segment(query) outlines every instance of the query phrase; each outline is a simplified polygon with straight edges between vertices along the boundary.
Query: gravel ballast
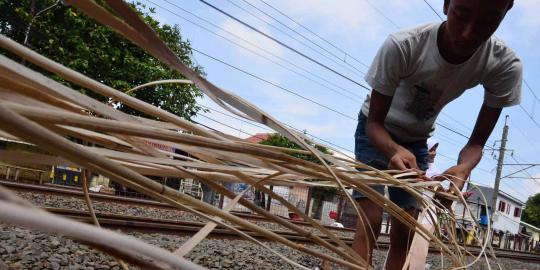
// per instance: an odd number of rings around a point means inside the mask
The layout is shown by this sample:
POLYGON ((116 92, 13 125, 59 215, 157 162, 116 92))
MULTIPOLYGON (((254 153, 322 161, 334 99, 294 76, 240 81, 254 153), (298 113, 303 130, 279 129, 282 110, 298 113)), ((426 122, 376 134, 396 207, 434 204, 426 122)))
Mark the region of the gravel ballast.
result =
MULTIPOLYGON (((61 236, 49 235, 36 231, 0 224, 0 270, 11 269, 121 269, 113 258, 87 246, 61 236)), ((238 239, 230 239, 210 238, 205 240, 185 257, 196 263, 211 269, 294 269, 293 267, 262 247, 247 241, 238 239)), ((94 200, 93 205, 97 212, 162 219, 181 220, 206 222, 202 219, 189 213, 173 209, 151 206, 100 201, 94 200)), ((18 192, 18 195, 41 207, 64 208, 82 210, 87 210, 84 202, 81 197, 52 195, 48 194, 24 192, 18 192)), ((129 234, 151 244, 173 251, 189 238, 188 237, 158 233, 148 233, 130 232, 129 234)), ((321 260, 273 242, 264 242, 269 246, 286 256, 290 259, 312 269, 321 264, 321 260)), ((501 258, 502 266, 506 269, 521 269, 540 270, 539 264, 501 258)), ((386 256, 386 250, 374 250, 374 263, 375 269, 382 269, 386 256)), ((251 221, 268 229, 286 231, 287 229, 275 223, 252 219, 251 221)), ((431 269, 440 269, 441 265, 439 254, 430 254, 427 259, 431 269)), ((484 259, 468 269, 488 269, 484 259)), ((348 231, 334 230, 338 235, 344 237, 352 237, 353 233, 348 231)), ((311 248, 322 250, 319 246, 306 245, 311 248)), ((491 260, 491 269, 498 269, 491 260)), ((444 266, 449 267, 449 261, 445 260, 444 266)), ((344 269, 334 265, 333 269, 344 269)), ((312 228, 304 226, 307 230, 312 228)))
MULTIPOLYGON (((116 261, 112 258, 92 248, 64 237, 44 234, 36 231, 0 224, 0 259, 4 263, 0 263, 0 270, 7 269, 67 269, 71 270, 80 269, 110 269, 115 270, 120 269, 116 261)), ((185 257, 193 262, 211 269, 295 269, 293 267, 262 247, 244 240, 232 239, 221 239, 207 238, 185 257)), ((136 233, 129 234, 151 244, 173 251, 189 238, 185 236, 171 235, 155 233, 150 234, 136 233)), ((270 247, 295 261, 312 269, 321 264, 321 260, 273 242, 265 242, 270 247)), ((534 263, 529 263, 508 259, 499 259, 505 269, 520 269, 539 270, 540 266, 534 263)), ((375 269, 382 269, 387 250, 375 250, 374 255, 375 269)), ((430 254, 428 261, 432 269, 440 269, 440 257, 436 254, 430 254)), ((476 264, 468 269, 488 269, 484 261, 476 264)), ((322 250, 319 246, 307 245, 307 247, 322 250)), ((497 269, 492 261, 492 269, 497 269)), ((341 267, 333 267, 333 269, 344 269, 341 267)), ((444 265, 449 265, 447 260, 444 265)))

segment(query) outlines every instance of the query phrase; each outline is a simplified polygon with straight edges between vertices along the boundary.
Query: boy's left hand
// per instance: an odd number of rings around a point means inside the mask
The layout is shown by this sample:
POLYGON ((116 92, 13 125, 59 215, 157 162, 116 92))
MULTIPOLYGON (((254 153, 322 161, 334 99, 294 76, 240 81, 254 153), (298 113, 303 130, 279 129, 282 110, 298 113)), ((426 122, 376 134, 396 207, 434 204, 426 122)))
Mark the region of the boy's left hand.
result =
POLYGON ((435 177, 436 180, 443 181, 447 179, 449 180, 460 190, 462 189, 466 180, 469 176, 471 172, 472 171, 465 166, 460 164, 461 165, 456 165, 451 167, 445 171, 442 175, 435 177))

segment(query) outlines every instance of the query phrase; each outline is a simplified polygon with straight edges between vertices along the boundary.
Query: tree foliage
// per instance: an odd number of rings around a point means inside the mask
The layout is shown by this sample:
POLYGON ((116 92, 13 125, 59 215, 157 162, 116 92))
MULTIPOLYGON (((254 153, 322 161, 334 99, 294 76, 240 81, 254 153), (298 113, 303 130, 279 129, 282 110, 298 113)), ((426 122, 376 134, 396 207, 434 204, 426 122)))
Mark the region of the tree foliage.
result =
MULTIPOLYGON (((303 149, 299 145, 285 137, 279 134, 270 134, 268 138, 258 143, 265 145, 269 145, 293 149, 303 149)), ((292 153, 291 155, 298 158, 302 159, 319 164, 321 163, 317 157, 310 155, 298 153, 292 153)), ((327 148, 317 145, 310 144, 320 151, 327 154, 332 154, 327 148)))
POLYGON ((524 209, 523 212, 522 220, 528 223, 537 227, 540 227, 540 193, 537 193, 536 195, 529 197, 527 201, 524 209))
MULTIPOLYGON (((260 144, 275 146, 293 149, 303 149, 299 145, 285 137, 279 134, 270 134, 267 139, 260 142, 260 144)), ((337 193, 338 189, 331 187, 317 187, 312 189, 312 197, 317 198, 329 198, 333 196, 337 193)), ((321 163, 319 159, 315 156, 298 153, 289 154, 298 158, 302 159, 319 164, 321 163)), ((326 154, 331 154, 330 150, 322 146, 310 144, 320 151, 326 154)))
MULTIPOLYGON (((135 45, 112 30, 87 17, 73 7, 65 6, 61 2, 37 16, 34 15, 57 2, 55 0, 45 0, 41 1, 33 0, 0 0, 0 33, 20 43, 24 42, 28 27, 32 21, 26 45, 41 54, 70 68, 80 72, 98 81, 121 91, 126 91, 138 85, 152 81, 166 79, 185 79, 179 73, 167 67, 135 45)), ((136 91, 133 95, 146 102, 188 119, 195 115, 201 109, 196 103, 196 98, 202 96, 201 91, 192 85, 167 84, 136 91)), ((148 8, 136 1, 132 6, 156 32, 159 36, 185 64, 202 73, 202 68, 195 64, 192 59, 191 43, 182 39, 179 26, 162 24, 153 18, 154 10, 148 8)), ((47 75, 52 78, 102 101, 107 102, 107 97, 103 97, 93 93, 88 93, 83 89, 51 74, 47 75)), ((142 114, 119 103, 119 109, 131 114, 138 115, 142 114)), ((4 51, 0 50, 0 53, 8 54, 4 51)))

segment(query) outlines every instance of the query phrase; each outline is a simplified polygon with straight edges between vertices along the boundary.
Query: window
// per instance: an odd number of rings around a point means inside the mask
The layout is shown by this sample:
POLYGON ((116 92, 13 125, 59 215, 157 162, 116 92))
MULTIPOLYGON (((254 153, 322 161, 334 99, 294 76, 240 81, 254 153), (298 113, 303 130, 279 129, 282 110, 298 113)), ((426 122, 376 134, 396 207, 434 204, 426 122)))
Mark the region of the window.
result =
POLYGON ((510 214, 511 206, 509 203, 506 209, 506 214, 510 214))
POLYGON ((514 217, 520 217, 521 215, 521 210, 523 209, 516 207, 514 210, 514 217))
POLYGON ((503 201, 499 201, 499 203, 498 210, 502 212, 504 212, 506 207, 506 203, 503 201))

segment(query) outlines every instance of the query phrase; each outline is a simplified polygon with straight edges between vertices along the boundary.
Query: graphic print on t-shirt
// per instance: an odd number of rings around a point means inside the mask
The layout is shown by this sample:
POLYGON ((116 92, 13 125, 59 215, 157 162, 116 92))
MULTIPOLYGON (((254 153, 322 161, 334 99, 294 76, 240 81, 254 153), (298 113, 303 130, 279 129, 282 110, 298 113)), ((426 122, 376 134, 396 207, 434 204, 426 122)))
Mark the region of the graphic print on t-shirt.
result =
POLYGON ((437 86, 431 86, 429 87, 423 82, 410 88, 411 94, 412 99, 406 104, 406 109, 410 114, 414 115, 416 119, 423 121, 429 120, 437 114, 436 106, 441 96, 442 92, 435 87, 437 86))

